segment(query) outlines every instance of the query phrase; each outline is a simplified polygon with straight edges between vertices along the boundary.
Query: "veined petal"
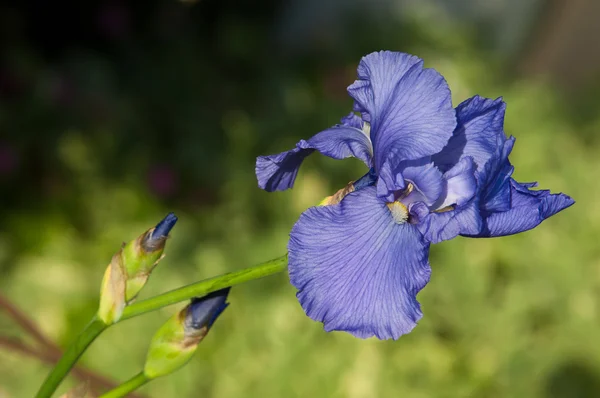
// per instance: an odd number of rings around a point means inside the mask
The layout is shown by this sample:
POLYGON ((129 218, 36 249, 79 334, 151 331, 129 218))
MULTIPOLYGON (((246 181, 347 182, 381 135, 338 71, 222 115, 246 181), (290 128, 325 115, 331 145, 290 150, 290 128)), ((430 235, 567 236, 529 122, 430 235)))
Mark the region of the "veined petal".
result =
POLYGON ((477 235, 481 230, 483 225, 477 199, 474 199, 463 206, 458 207, 454 210, 437 213, 430 213, 423 203, 415 204, 415 207, 410 209, 411 214, 420 214, 419 221, 416 225, 427 241, 431 243, 439 243, 443 241, 452 239, 459 235, 477 235))
POLYGON ((481 232, 475 236, 480 237, 492 237, 510 235, 529 230, 537 226, 545 219, 574 204, 574 200, 570 197, 564 194, 550 194, 549 190, 530 191, 527 187, 531 184, 522 185, 510 178, 509 186, 511 191, 511 206, 508 211, 498 212, 488 214, 484 219, 484 224, 481 232))
POLYGON ((361 118, 356 113, 352 112, 345 116, 341 119, 342 125, 350 127, 353 127, 357 129, 362 130, 363 126, 363 122, 361 118))
POLYGON ((385 182, 388 191, 403 188, 394 186, 393 172, 401 161, 416 159, 432 155, 440 151, 446 144, 456 125, 455 111, 452 107, 450 91, 443 77, 436 70, 423 68, 423 61, 417 57, 402 53, 383 51, 370 54, 362 58, 358 68, 358 80, 347 89, 355 101, 355 110, 362 112, 363 119, 371 123, 371 137, 375 153, 375 168, 385 182))
POLYGON ((428 242, 435 243, 451 239, 460 234, 476 234, 480 232, 482 227, 482 220, 480 215, 479 200, 475 195, 477 190, 477 185, 474 174, 474 163, 471 157, 465 157, 444 174, 444 191, 437 202, 431 207, 437 211, 432 212, 423 204, 417 204, 409 209, 418 221, 416 225, 428 242))
POLYGON ((407 185, 401 173, 394 169, 391 163, 385 163, 382 168, 376 171, 378 178, 376 182, 376 193, 378 197, 388 202, 393 202, 396 191, 405 189, 407 185))
POLYGON ((409 223, 397 224, 393 219, 387 206, 376 197, 376 187, 370 186, 346 196, 338 205, 311 208, 304 212, 292 230, 289 245, 289 271, 291 283, 299 290, 297 296, 307 315, 314 320, 323 322, 326 331, 341 330, 362 338, 376 336, 380 339, 396 339, 412 330, 422 315, 416 295, 429 281, 430 269, 427 257, 429 246, 415 227, 409 223))
POLYGON ((444 185, 444 191, 438 202, 434 206, 435 209, 442 209, 449 206, 462 206, 472 199, 476 193, 477 189, 477 182, 475 178, 475 164, 470 156, 463 158, 453 167, 445 173, 443 177, 444 185))
MULTIPOLYGON (((444 182, 442 174, 436 166, 431 161, 429 157, 419 159, 401 162, 398 169, 397 174, 403 177, 405 181, 410 182, 413 186, 413 191, 405 198, 401 202, 407 205, 417 201, 422 201, 430 206, 438 200, 444 189, 444 182)), ((387 201, 395 201, 394 197, 387 201)))
POLYGON ((416 64, 422 63, 421 59, 415 56, 405 53, 385 51, 374 52, 363 57, 360 62, 357 69, 357 80, 347 88, 350 95, 355 101, 354 110, 361 112, 364 120, 371 123, 379 119, 393 99, 396 87, 405 74, 416 64))
MULTIPOLYGON (((278 190, 284 190, 292 187, 296 178, 300 166, 304 159, 314 151, 314 149, 304 149, 298 146, 291 150, 274 155, 261 156, 257 157, 255 172, 258 182, 260 188, 270 192, 278 190)), ((298 145, 303 142, 302 140, 298 145)))
POLYGON ((301 140, 294 149, 274 155, 258 156, 255 169, 259 187, 268 191, 285 190, 293 186, 299 168, 303 160, 309 155, 316 150, 329 157, 336 159, 341 159, 349 157, 355 157, 361 159, 367 166, 371 168, 372 146, 369 137, 359 129, 343 125, 338 125, 317 134, 307 141, 301 140))
POLYGON ((480 195, 482 198, 480 206, 482 210, 489 212, 500 212, 509 210, 511 207, 511 188, 510 184, 511 178, 514 168, 509 162, 508 157, 514 145, 515 139, 511 136, 508 140, 504 141, 503 145, 498 147, 498 155, 491 158, 485 166, 483 176, 480 180, 480 184, 484 184, 480 190, 480 195))
MULTIPOLYGON (((506 106, 501 97, 494 100, 478 96, 474 96, 458 105, 456 109, 457 125, 452 137, 441 152, 433 156, 433 160, 440 169, 445 172, 454 166, 463 158, 467 156, 472 157, 475 165, 477 181, 484 180, 485 166, 492 158, 502 154, 497 150, 503 147, 506 138, 503 128, 504 117, 506 106)), ((493 171, 490 166, 487 171, 493 171)))

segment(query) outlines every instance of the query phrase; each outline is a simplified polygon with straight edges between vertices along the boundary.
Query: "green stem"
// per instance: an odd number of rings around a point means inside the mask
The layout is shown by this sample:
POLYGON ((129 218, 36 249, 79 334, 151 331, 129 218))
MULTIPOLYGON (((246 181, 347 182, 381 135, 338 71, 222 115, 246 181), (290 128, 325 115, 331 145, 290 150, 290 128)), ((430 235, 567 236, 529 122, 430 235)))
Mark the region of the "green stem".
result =
POLYGON ((56 389, 77 361, 87 348, 108 326, 95 317, 91 321, 77 338, 74 343, 70 346, 49 374, 37 393, 36 398, 50 398, 56 389))
POLYGON ((100 398, 118 398, 123 397, 150 381, 143 372, 141 372, 130 379, 112 390, 100 396, 100 398))
POLYGON ((174 304, 183 301, 196 297, 200 297, 223 288, 272 275, 284 271, 287 266, 287 254, 283 256, 252 267, 246 268, 242 270, 228 273, 188 285, 148 299, 134 303, 125 308, 120 321, 124 320, 174 304))

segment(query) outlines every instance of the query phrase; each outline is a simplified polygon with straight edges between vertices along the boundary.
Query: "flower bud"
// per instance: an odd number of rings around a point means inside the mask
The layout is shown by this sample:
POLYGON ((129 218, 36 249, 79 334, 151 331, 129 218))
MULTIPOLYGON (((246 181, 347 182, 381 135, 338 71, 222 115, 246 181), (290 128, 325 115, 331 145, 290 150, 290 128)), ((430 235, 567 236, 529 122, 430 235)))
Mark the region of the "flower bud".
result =
POLYGON ((185 365, 191 358, 195 352, 199 343, 203 340, 215 321, 228 305, 226 301, 230 288, 225 288, 203 297, 192 299, 189 305, 184 308, 167 321, 155 334, 150 344, 144 369, 144 374, 151 379, 169 374, 185 365))
POLYGON ((107 324, 112 324, 119 320, 126 305, 133 300, 142 289, 154 267, 162 258, 168 234, 178 220, 174 213, 169 213, 161 222, 141 235, 136 239, 125 244, 113 257, 105 272, 102 284, 99 310, 97 315, 107 324))

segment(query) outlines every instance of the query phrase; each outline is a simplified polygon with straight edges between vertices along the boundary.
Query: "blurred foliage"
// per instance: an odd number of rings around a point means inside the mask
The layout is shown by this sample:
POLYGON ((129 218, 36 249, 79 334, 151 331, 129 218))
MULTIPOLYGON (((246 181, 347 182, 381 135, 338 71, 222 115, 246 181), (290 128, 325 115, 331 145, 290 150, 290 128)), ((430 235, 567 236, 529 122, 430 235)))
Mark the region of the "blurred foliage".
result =
MULTIPOLYGON (((282 151, 337 121, 350 110, 351 101, 345 94, 361 55, 382 48, 416 53, 448 79, 456 104, 472 95, 503 96, 508 104, 506 131, 518 138, 511 158, 519 181, 539 181, 541 187, 569 193, 578 203, 529 233, 492 240, 457 239, 431 248, 432 281, 419 295, 425 316, 416 329, 398 341, 359 340, 342 333, 327 333, 304 315, 284 274, 232 289, 230 309, 218 321, 190 364, 172 376, 157 380, 140 390, 152 397, 504 397, 594 397, 600 390, 600 245, 600 210, 594 204, 600 193, 597 88, 582 99, 564 96, 546 85, 513 77, 508 63, 486 50, 485 33, 444 20, 439 15, 387 13, 389 21, 363 15, 348 18, 339 36, 325 30, 301 51, 277 41, 277 21, 283 2, 201 1, 192 6, 172 1, 154 1, 127 8, 121 3, 77 3, 68 15, 41 1, 5 7, 0 11, 4 41, 9 41, 0 70, 0 289, 35 319, 44 331, 65 347, 95 312, 103 270, 122 241, 132 239, 172 210, 181 218, 167 246, 167 254, 141 296, 145 297, 283 254, 291 226, 302 211, 364 172, 361 162, 350 160, 340 162, 313 155, 306 163, 292 192, 268 194, 257 189, 253 169, 256 155, 282 151)), ((121 382, 141 370, 151 335, 177 309, 173 307, 113 327, 92 346, 81 362, 121 382)), ((50 368, 36 360, 0 349, 0 397, 31 397, 50 368)), ((0 333, 17 337, 20 332, 0 315, 0 333)), ((75 383, 68 379, 61 392, 75 383)))

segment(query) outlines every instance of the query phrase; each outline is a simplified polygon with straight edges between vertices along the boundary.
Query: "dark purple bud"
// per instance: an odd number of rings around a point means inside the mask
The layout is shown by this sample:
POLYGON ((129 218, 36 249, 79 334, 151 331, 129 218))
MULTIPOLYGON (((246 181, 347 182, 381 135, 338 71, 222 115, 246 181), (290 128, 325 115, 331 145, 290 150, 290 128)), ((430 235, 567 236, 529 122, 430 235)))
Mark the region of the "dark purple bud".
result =
POLYGON ((157 224, 154 230, 151 235, 151 239, 158 239, 162 237, 167 237, 169 233, 176 223, 178 219, 176 215, 171 212, 161 221, 157 224))
POLYGON ((158 250, 164 248, 164 244, 167 238, 169 233, 176 223, 178 219, 171 211, 164 219, 158 223, 154 229, 148 231, 141 241, 143 250, 147 252, 153 252, 158 250))
POLYGON ((199 298, 193 298, 189 306, 188 305, 185 321, 185 329, 199 330, 205 327, 210 328, 217 318, 225 309, 230 304, 226 302, 230 290, 230 286, 199 298))

